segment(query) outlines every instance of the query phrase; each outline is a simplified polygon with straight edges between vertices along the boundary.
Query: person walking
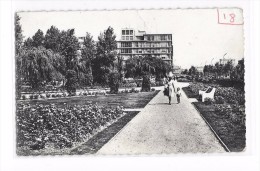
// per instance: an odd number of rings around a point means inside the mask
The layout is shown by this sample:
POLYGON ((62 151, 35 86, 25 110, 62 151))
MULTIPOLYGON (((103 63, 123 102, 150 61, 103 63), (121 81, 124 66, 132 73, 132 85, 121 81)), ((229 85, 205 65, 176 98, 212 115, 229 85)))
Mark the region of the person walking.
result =
POLYGON ((177 100, 178 105, 180 103, 180 99, 181 93, 180 88, 178 86, 176 94, 177 100))
POLYGON ((171 105, 171 101, 173 93, 174 92, 175 92, 174 86, 174 82, 172 78, 173 77, 169 77, 168 83, 167 84, 169 92, 168 91, 169 105, 171 105))

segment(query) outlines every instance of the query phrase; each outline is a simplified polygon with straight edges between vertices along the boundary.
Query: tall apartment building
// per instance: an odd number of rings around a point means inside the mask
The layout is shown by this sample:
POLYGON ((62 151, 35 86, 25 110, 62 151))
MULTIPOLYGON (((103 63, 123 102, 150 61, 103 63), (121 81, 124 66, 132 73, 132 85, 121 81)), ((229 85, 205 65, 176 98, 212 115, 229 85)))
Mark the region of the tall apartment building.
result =
POLYGON ((118 42, 117 40, 118 53, 123 59, 124 61, 130 58, 130 57, 139 56, 144 57, 149 55, 153 57, 157 57, 168 63, 172 66, 173 66, 173 51, 172 38, 172 34, 148 34, 147 35, 145 31, 139 31, 135 32, 135 30, 128 28, 126 28, 121 30, 121 38, 118 42))

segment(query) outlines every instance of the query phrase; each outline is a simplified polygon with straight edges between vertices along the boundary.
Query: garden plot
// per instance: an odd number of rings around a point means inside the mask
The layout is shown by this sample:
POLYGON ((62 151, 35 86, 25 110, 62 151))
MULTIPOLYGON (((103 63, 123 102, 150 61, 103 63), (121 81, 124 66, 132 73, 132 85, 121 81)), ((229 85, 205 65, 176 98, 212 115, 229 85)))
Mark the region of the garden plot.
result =
MULTIPOLYGON (((130 93, 124 93, 116 95, 85 97, 77 97, 57 99, 23 101, 17 102, 17 154, 20 155, 66 154, 73 148, 77 146, 81 143, 90 140, 93 142, 98 142, 100 141, 97 135, 101 135, 102 139, 101 142, 106 142, 116 134, 127 122, 125 121, 120 121, 118 125, 112 127, 112 131, 108 128, 116 123, 120 118, 124 118, 129 112, 125 112, 123 108, 143 108, 159 91, 152 91, 154 92, 130 93), (105 131, 112 132, 113 133, 105 134, 100 134, 100 132, 105 131)), ((133 115, 127 117, 128 121, 138 113, 130 111, 133 115)), ((102 147, 100 145, 95 147, 96 148, 102 147)))
POLYGON ((189 98, 196 98, 200 101, 196 102, 193 103, 198 110, 201 114, 207 121, 218 135, 228 148, 231 152, 243 151, 246 145, 246 140, 245 135, 246 131, 245 122, 245 94, 242 90, 231 87, 222 87, 217 84, 207 84, 194 82, 188 87, 183 88, 183 90, 189 98), (209 86, 217 88, 215 93, 214 100, 208 100, 204 102, 206 103, 201 102, 198 94, 199 90, 204 90, 209 86))

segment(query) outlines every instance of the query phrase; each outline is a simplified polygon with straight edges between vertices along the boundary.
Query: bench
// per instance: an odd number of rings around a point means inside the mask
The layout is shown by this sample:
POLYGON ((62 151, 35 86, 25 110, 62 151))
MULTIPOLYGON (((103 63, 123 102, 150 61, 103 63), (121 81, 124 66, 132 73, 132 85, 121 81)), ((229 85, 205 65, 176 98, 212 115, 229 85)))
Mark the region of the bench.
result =
POLYGON ((205 91, 199 90, 199 95, 203 96, 202 97, 202 102, 206 101, 205 100, 205 98, 215 99, 214 98, 214 94, 216 90, 216 88, 212 88, 210 87, 205 91))

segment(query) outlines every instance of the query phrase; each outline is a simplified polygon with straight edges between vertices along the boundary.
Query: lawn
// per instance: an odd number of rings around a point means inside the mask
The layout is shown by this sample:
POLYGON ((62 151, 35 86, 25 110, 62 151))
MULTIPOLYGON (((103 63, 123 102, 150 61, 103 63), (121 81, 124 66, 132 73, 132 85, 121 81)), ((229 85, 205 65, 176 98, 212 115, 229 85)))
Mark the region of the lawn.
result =
POLYGON ((28 103, 32 105, 39 104, 45 104, 43 105, 50 104, 55 104, 60 107, 61 107, 65 104, 64 103, 72 105, 75 104, 79 105, 92 104, 96 103, 100 106, 108 106, 113 107, 118 106, 122 106, 125 108, 142 108, 160 91, 152 91, 154 92, 149 92, 129 93, 122 93, 114 95, 110 95, 104 96, 105 95, 91 96, 70 97, 63 98, 49 99, 40 100, 18 101, 17 104, 28 104, 28 103))

